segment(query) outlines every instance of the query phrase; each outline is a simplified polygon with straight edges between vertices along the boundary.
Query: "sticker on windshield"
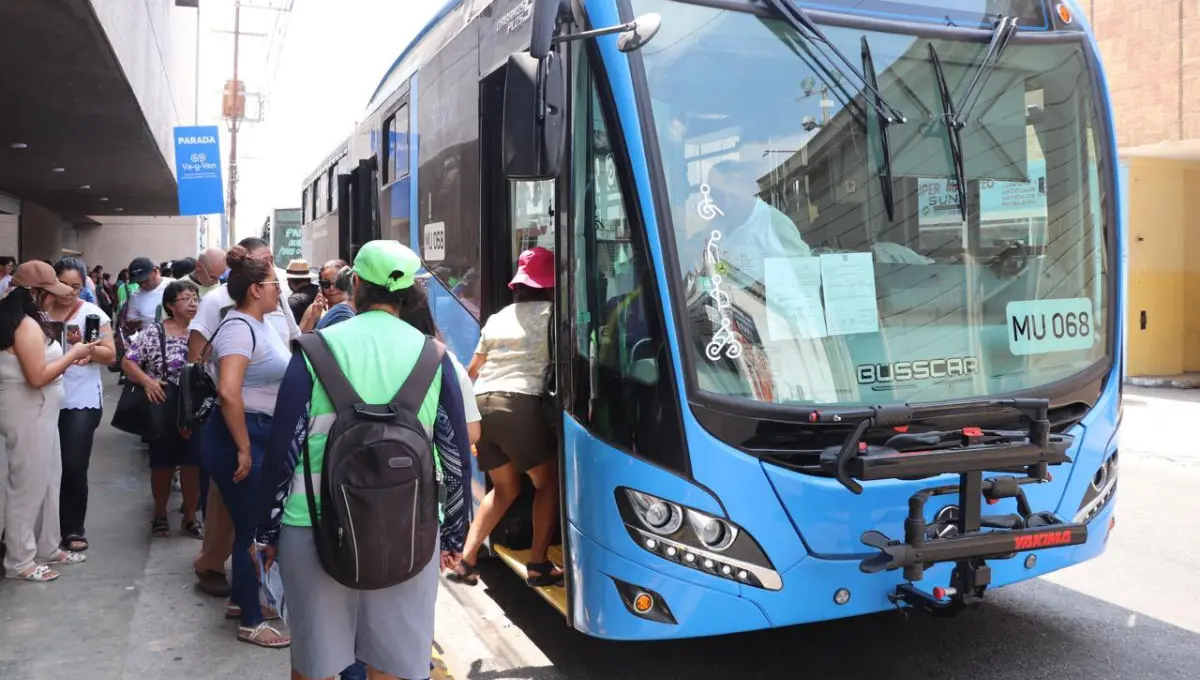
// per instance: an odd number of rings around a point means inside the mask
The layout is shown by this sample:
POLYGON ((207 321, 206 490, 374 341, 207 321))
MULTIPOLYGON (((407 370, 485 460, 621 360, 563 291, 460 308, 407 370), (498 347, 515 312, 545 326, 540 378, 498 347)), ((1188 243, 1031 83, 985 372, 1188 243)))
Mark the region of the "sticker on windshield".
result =
POLYGON ((718 216, 724 216, 723 212, 716 204, 712 198, 710 188, 707 183, 700 184, 700 190, 702 197, 697 208, 699 216, 707 221, 711 221, 718 216))
POLYGON ((1016 301, 1007 304, 1006 317, 1009 347, 1013 355, 1029 355, 1090 349, 1093 345, 1096 332, 1092 300, 1085 298, 1040 300, 1016 301))
POLYGON ((427 262, 440 262, 445 260, 446 229, 443 222, 425 224, 422 236, 422 258, 427 262))
MULTIPOLYGON (((709 288, 707 292, 711 303, 706 306, 714 326, 714 333, 705 349, 706 357, 715 362, 723 357, 734 359, 740 358, 743 349, 737 335, 733 330, 732 320, 729 315, 732 308, 732 299, 728 291, 723 287, 724 275, 716 274, 709 278, 709 288)), ((705 249, 705 262, 710 268, 714 268, 722 261, 719 243, 722 238, 722 232, 715 230, 711 233, 705 249)))

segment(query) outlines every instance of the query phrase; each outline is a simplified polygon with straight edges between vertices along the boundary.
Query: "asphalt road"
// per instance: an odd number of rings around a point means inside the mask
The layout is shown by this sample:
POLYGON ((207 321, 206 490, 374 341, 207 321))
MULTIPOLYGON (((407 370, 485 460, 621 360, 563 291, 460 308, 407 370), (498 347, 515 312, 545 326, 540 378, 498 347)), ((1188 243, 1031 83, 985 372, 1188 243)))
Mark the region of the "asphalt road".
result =
POLYGON ((793 628, 708 639, 638 644, 602 642, 567 629, 562 618, 508 571, 494 562, 484 568, 485 592, 498 610, 488 614, 519 630, 537 650, 536 662, 505 664, 493 659, 475 661, 466 678, 688 679, 725 678, 888 678, 1026 680, 1038 678, 1162 680, 1200 677, 1200 510, 1195 499, 1200 488, 1200 445, 1184 439, 1188 424, 1200 422, 1200 392, 1131 389, 1127 394, 1116 530, 1103 557, 1044 578, 995 591, 983 607, 950 621, 890 613, 793 628))

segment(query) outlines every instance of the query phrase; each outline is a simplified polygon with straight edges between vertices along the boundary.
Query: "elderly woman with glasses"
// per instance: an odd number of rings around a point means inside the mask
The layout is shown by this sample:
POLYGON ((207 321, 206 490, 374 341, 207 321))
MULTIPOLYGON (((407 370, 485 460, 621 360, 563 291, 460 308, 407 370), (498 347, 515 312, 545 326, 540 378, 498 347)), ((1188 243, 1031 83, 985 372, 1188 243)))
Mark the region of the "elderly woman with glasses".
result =
MULTIPOLYGON (((187 362, 189 325, 196 315, 200 297, 199 287, 188 279, 171 282, 163 293, 164 319, 162 323, 144 327, 123 359, 123 368, 130 380, 144 388, 148 399, 157 404, 165 403, 168 397, 165 388, 168 384, 178 386, 183 367, 187 362)), ((196 514, 200 490, 199 452, 185 440, 182 432, 174 431, 163 438, 150 441, 151 486, 155 509, 151 524, 151 535, 157 538, 167 538, 172 534, 167 517, 167 507, 175 468, 179 468, 183 504, 182 533, 203 540, 203 528, 196 514)))
POLYGON ((48 297, 46 312, 50 320, 64 324, 67 344, 83 343, 87 317, 96 315, 100 333, 99 342, 88 358, 70 367, 64 374, 63 381, 65 395, 58 420, 62 462, 61 497, 59 514, 63 537, 62 548, 74 552, 82 552, 88 550, 85 527, 89 491, 88 476, 94 434, 101 421, 103 410, 103 390, 101 366, 109 366, 117 359, 109 316, 97 305, 82 298, 88 281, 85 264, 77 258, 63 257, 54 266, 54 270, 66 293, 48 297))

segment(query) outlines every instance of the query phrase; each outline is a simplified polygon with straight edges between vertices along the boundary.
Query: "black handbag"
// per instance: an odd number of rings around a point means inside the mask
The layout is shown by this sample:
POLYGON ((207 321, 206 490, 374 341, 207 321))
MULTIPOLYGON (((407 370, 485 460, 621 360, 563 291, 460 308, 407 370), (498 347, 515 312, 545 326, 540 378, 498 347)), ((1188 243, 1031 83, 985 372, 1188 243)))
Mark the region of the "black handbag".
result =
MULTIPOLYGON (((179 389, 169 383, 162 386, 167 400, 161 404, 156 404, 150 401, 144 388, 140 385, 128 382, 123 389, 112 420, 113 427, 128 433, 138 435, 149 440, 160 440, 170 438, 176 431, 175 413, 177 409, 179 389)), ((161 324, 157 324, 162 364, 162 375, 167 374, 166 333, 161 324)))
POLYGON ((198 430, 211 414, 217 404, 217 387, 206 369, 208 352, 214 339, 224 325, 232 320, 242 321, 251 329, 252 345, 251 357, 256 350, 257 340, 252 326, 244 319, 235 317, 234 319, 225 319, 218 326, 202 350, 198 361, 186 363, 181 373, 178 393, 177 422, 178 427, 194 431, 198 430))

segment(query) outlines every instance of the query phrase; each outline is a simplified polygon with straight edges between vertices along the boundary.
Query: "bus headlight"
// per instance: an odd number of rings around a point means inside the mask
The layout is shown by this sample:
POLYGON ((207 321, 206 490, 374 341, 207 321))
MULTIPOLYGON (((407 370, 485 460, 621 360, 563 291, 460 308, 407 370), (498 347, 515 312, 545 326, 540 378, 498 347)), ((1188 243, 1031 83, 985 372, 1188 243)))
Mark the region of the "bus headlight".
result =
POLYGON ((763 550, 746 531, 730 521, 633 489, 618 488, 615 493, 618 508, 629 535, 641 548, 663 559, 710 575, 769 590, 781 590, 782 580, 763 550))
POLYGON ((677 506, 647 494, 631 490, 627 490, 628 497, 634 510, 642 524, 657 534, 668 535, 675 533, 681 528, 684 517, 683 511, 677 506))
POLYGON ((704 547, 717 552, 722 552, 728 549, 737 538, 737 529, 722 519, 712 517, 698 511, 689 510, 687 514, 690 525, 696 536, 704 547))

